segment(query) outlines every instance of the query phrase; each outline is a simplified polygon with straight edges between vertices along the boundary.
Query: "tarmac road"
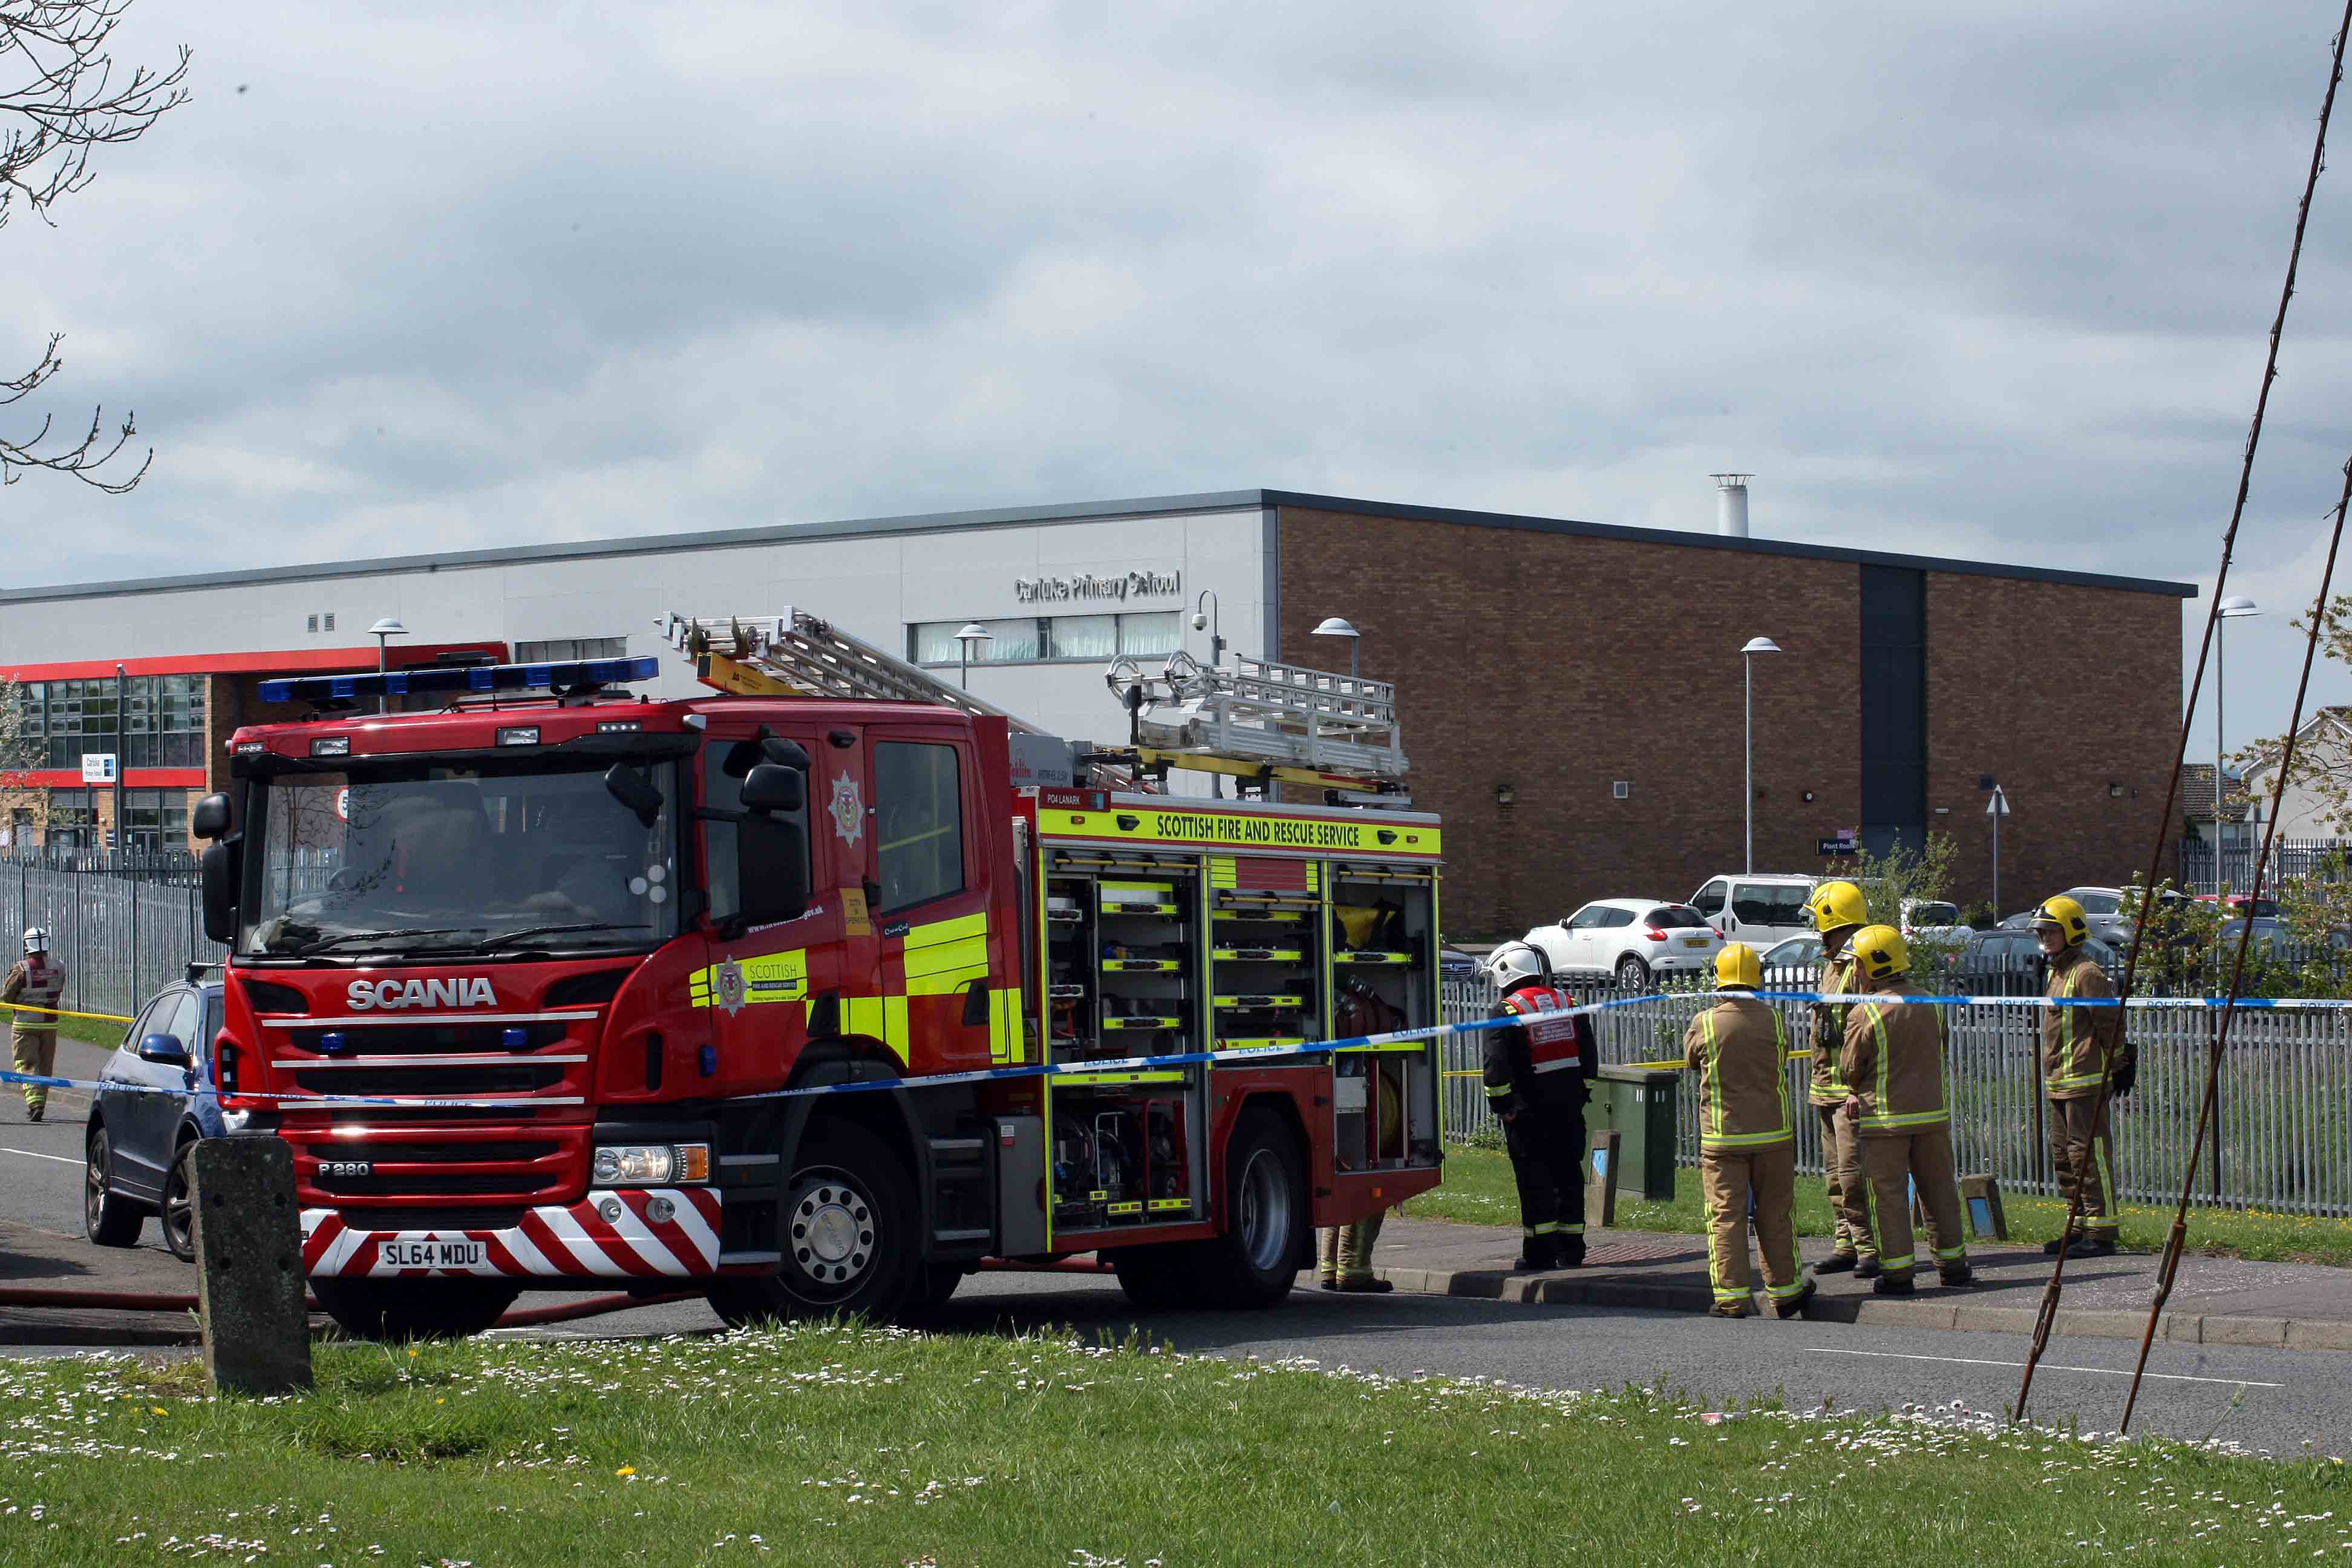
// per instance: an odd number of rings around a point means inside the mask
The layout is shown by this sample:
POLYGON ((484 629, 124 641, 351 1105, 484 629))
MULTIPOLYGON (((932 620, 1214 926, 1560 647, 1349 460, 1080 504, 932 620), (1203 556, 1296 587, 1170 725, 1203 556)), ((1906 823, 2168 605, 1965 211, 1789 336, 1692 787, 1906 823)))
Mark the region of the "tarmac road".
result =
MULTIPOLYGON (((1792 1407, 1845 1410, 1951 1404, 1998 1415, 2015 1398, 2026 1346, 2023 1336, 1761 1320, 1723 1321, 1685 1313, 1525 1306, 1433 1296, 1342 1297, 1307 1288, 1270 1312, 1137 1314, 1108 1276, 989 1273, 970 1280, 938 1321, 941 1331, 976 1332, 1066 1325, 1087 1338, 1138 1330, 1191 1353, 1307 1359, 1330 1367, 1483 1377, 1530 1386, 1590 1389, 1654 1384, 1721 1406, 1775 1393, 1792 1407)), ((2213 1436, 2287 1457, 2308 1451, 2352 1456, 2352 1353, 2158 1342, 2135 1430, 2195 1440, 2213 1436)), ((47 1231, 79 1236, 84 1108, 78 1097, 57 1094, 43 1125, 27 1125, 13 1095, 0 1110, 0 1215, 47 1231)), ((2033 1413, 2038 1419, 2111 1431, 2119 1417, 2136 1343, 2074 1337, 2054 1341, 2037 1375, 2033 1413)), ((719 1325, 707 1306, 695 1302, 645 1309, 572 1325, 509 1331, 521 1337, 573 1339, 709 1331, 719 1325)), ((60 1068, 90 1077, 103 1052, 61 1041, 60 1068)), ((90 1247, 93 1276, 68 1282, 95 1287, 108 1254, 90 1247)), ((152 1223, 141 1247, 161 1249, 152 1223)))

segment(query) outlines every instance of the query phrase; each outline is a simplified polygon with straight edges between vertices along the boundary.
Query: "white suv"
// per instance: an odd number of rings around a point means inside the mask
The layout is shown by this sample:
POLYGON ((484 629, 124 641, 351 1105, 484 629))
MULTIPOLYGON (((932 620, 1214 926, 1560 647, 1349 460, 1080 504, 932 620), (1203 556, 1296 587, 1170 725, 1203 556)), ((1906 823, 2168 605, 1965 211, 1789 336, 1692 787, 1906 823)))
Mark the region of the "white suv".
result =
POLYGON ((1609 976, 1628 988, 1644 987, 1655 974, 1711 971, 1715 956, 1723 945, 1722 939, 1692 907, 1654 899, 1612 899, 1592 901, 1560 921, 1531 929, 1523 939, 1545 953, 1556 975, 1609 976))
POLYGON ((1820 878, 1801 875, 1728 874, 1708 880, 1688 901, 1725 940, 1743 942, 1762 952, 1789 938, 1815 932, 1814 923, 1806 904, 1820 878))

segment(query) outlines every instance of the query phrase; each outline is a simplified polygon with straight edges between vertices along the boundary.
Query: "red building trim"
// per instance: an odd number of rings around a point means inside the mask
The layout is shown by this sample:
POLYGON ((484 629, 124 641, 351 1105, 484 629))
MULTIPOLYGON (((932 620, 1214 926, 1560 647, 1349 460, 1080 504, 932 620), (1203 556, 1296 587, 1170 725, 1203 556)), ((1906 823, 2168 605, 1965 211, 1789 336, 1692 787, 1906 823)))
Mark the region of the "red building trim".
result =
MULTIPOLYGON (((135 768, 125 771, 123 777, 125 788, 200 788, 206 783, 205 771, 200 767, 182 768, 135 768)), ((78 769, 33 769, 11 775, 11 784, 48 789, 89 788, 110 792, 112 784, 85 784, 78 769)))
MULTIPOLYGON (((214 675, 257 673, 270 675, 373 670, 379 652, 373 647, 230 652, 108 660, 88 660, 0 667, 0 676, 26 682, 84 679, 101 679, 114 675, 119 661, 125 675, 202 674, 214 675)), ((507 658, 506 645, 499 642, 467 642, 452 644, 405 646, 393 649, 393 668, 404 668, 429 664, 443 653, 488 653, 500 659, 507 658)))

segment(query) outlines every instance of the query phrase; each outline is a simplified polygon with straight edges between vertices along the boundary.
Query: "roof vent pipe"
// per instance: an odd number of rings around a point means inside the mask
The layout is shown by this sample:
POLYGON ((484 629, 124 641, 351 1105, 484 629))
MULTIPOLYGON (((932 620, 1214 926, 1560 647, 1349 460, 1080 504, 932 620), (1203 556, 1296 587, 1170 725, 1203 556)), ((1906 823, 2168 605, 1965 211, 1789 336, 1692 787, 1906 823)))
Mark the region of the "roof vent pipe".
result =
POLYGON ((1754 476, 1747 473, 1716 473, 1711 476, 1718 486, 1718 531, 1722 536, 1742 538, 1748 536, 1748 480, 1754 476))

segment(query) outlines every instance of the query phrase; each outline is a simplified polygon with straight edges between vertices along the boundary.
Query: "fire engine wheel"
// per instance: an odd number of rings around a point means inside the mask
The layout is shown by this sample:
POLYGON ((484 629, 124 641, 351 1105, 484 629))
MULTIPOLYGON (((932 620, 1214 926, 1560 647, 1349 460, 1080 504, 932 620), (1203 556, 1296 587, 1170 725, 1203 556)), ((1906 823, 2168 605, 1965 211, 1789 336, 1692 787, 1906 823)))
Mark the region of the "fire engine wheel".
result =
POLYGON ((495 1324, 518 1297, 521 1287, 503 1280, 480 1279, 321 1279, 310 1280, 310 1288, 323 1309, 349 1334, 361 1340, 394 1342, 427 1338, 462 1338, 480 1332, 495 1324))
POLYGON ((1286 1121, 1263 1107, 1245 1110, 1237 1122, 1226 1153, 1223 1235, 1202 1245, 1193 1277, 1196 1299, 1206 1305, 1258 1309, 1277 1303, 1290 1292, 1310 1241, 1311 1216, 1305 1165, 1297 1139, 1286 1121))
POLYGON ((116 1248, 136 1246, 145 1219, 142 1211, 113 1190, 110 1138, 102 1125, 91 1128, 86 1145, 85 1206, 85 1231, 94 1244, 116 1248))
POLYGON ((924 1285, 913 1186, 898 1155, 879 1138, 855 1123, 836 1121, 812 1127, 802 1142, 780 1220, 782 1258, 774 1274, 752 1279, 721 1281, 711 1290, 712 1306, 731 1327, 769 1320, 858 1314, 879 1320, 895 1316, 924 1285))
POLYGON ((1199 1248, 1211 1245, 1195 1243, 1121 1247, 1108 1252, 1122 1290, 1135 1307, 1147 1310, 1179 1309, 1198 1303, 1199 1248))

